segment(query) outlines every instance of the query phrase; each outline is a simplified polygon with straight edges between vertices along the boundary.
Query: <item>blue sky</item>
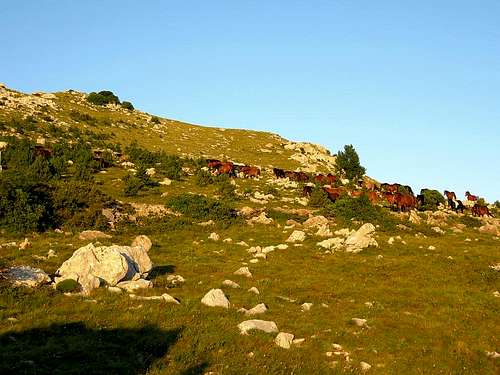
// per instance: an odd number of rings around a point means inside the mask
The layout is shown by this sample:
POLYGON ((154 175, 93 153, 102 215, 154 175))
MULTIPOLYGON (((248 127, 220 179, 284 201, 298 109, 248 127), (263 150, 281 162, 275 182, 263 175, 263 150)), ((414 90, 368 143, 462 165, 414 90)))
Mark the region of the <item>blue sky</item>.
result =
POLYGON ((321 143, 335 152, 348 143, 355 146, 369 175, 381 181, 411 184, 416 191, 423 187, 453 190, 462 198, 466 189, 490 200, 500 199, 500 2, 496 0, 348 1, 241 0, 213 1, 76 1, 7 1, 2 6, 2 24, 0 59, 0 81, 20 91, 59 91, 71 88, 83 91, 110 89, 143 111, 198 124, 273 131, 291 139, 321 143))

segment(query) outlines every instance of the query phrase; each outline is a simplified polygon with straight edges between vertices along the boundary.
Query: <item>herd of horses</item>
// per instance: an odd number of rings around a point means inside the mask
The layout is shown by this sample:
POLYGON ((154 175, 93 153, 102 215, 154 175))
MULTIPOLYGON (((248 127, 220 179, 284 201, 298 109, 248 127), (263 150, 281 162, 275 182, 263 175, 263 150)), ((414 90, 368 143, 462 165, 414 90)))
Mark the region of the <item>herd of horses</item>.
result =
MULTIPOLYGON (((310 175, 300 171, 291 171, 273 167, 273 174, 278 179, 286 179, 305 184, 302 191, 303 196, 309 197, 316 187, 320 187, 327 195, 329 200, 334 202, 342 196, 360 197, 365 194, 373 204, 387 203, 392 209, 403 212, 422 207, 426 204, 427 191, 431 193, 432 189, 421 189, 420 194, 415 195, 411 187, 397 183, 384 183, 378 184, 372 181, 360 180, 355 188, 350 189, 345 186, 337 186, 338 177, 330 173, 310 175)), ((258 178, 261 174, 261 169, 255 166, 241 165, 230 162, 225 162, 215 159, 206 159, 207 166, 214 175, 226 174, 233 177, 240 176, 246 178, 258 178)), ((473 216, 492 216, 487 206, 478 204, 478 197, 468 191, 465 193, 467 204, 457 199, 455 192, 445 190, 444 194, 449 208, 457 212, 463 213, 469 206, 473 216)))

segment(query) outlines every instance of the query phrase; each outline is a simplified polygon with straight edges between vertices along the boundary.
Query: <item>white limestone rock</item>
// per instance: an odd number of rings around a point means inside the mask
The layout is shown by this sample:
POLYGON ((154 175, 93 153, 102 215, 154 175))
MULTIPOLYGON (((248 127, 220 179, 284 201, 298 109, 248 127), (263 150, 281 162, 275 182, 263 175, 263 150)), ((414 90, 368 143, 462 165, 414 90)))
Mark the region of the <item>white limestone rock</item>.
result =
POLYGON ((201 303, 207 306, 212 307, 220 307, 228 309, 230 307, 230 303, 224 293, 221 289, 212 289, 202 298, 201 303))

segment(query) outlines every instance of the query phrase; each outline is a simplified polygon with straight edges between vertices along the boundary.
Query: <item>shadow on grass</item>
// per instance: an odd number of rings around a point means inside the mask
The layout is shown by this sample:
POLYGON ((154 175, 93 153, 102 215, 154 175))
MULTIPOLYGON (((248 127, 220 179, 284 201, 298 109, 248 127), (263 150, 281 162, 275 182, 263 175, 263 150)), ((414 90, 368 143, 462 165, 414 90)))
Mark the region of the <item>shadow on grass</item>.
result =
POLYGON ((176 269, 174 265, 166 265, 162 266, 156 266, 149 272, 148 279, 153 280, 158 277, 161 276, 166 275, 164 274, 174 273, 176 269))
POLYGON ((8 332, 0 336, 0 374, 52 374, 56 375, 69 374, 131 374, 145 374, 154 361, 164 356, 177 341, 181 333, 182 329, 164 330, 151 326, 135 329, 102 329, 88 328, 82 323, 71 323, 67 324, 56 324, 43 328, 36 328, 20 332, 8 332))

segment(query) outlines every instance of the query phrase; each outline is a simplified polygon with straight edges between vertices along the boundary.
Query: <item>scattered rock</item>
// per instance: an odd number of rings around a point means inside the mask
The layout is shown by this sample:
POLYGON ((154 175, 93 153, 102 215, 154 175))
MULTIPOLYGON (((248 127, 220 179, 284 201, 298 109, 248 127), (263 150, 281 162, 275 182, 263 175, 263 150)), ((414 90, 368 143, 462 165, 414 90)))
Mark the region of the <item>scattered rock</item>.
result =
POLYGON ((166 279, 169 286, 173 286, 174 287, 179 285, 185 282, 185 279, 180 275, 168 275, 166 279))
POLYGON ((500 263, 495 264, 488 267, 496 271, 500 271, 500 263))
POLYGON ((97 239, 110 238, 113 236, 106 234, 101 231, 93 230, 88 230, 81 232, 79 235, 79 239, 82 240, 88 240, 92 241, 97 239))
POLYGON ((329 222, 327 218, 323 216, 315 216, 308 219, 302 224, 304 228, 308 229, 311 228, 318 228, 323 226, 328 225, 329 222))
POLYGON ((230 303, 224 293, 221 289, 212 289, 202 298, 201 303, 207 306, 212 307, 222 307, 227 309, 230 307, 230 303))
POLYGON ((286 349, 290 349, 291 345, 294 340, 294 335, 289 333, 281 332, 280 331, 276 337, 275 337, 274 341, 276 345, 280 347, 286 349))
POLYGON ((222 282, 222 286, 226 286, 232 288, 240 288, 240 285, 235 282, 231 280, 225 280, 222 282))
POLYGON ((297 230, 294 230, 287 240, 285 241, 288 242, 302 242, 304 241, 306 236, 305 232, 297 230))
POLYGON ((24 286, 34 288, 50 282, 50 278, 42 269, 29 267, 30 266, 15 266, 7 269, 1 272, 0 276, 6 279, 11 282, 15 286, 24 286))
POLYGON ((313 303, 303 303, 301 306, 302 311, 310 311, 310 310, 313 305, 313 303))
POLYGON ((487 357, 489 358, 496 359, 500 358, 500 353, 499 353, 495 351, 491 352, 487 351, 486 354, 487 357))
POLYGON ((415 210, 411 210, 409 216, 409 221, 414 224, 418 224, 417 225, 421 223, 421 219, 420 217, 415 210))
POLYGON ((28 238, 25 238, 24 241, 19 244, 19 248, 20 250, 24 250, 28 248, 32 247, 32 245, 30 241, 29 242, 28 238))
POLYGON ((369 364, 365 362, 360 362, 360 367, 361 371, 365 372, 371 369, 372 366, 369 364))
POLYGON ((134 294, 129 294, 129 295, 132 299, 143 300, 162 300, 168 303, 180 304, 180 303, 177 299, 166 293, 163 294, 159 296, 138 296, 134 294))
POLYGON ((366 319, 356 318, 352 318, 351 321, 351 323, 359 327, 367 326, 366 325, 367 321, 366 319))
POLYGON ((435 232, 439 234, 445 234, 445 231, 440 228, 441 227, 436 226, 431 228, 434 232, 435 232))
POLYGON ((208 239, 215 241, 219 241, 220 237, 217 233, 213 232, 209 235, 208 239))
POLYGON ((244 276, 250 278, 252 277, 252 273, 250 271, 248 267, 240 267, 236 272, 235 270, 234 275, 244 276))
POLYGON ((277 333, 278 329, 276 323, 272 321, 256 320, 246 320, 237 325, 242 335, 246 335, 249 331, 254 330, 258 330, 263 331, 267 333, 277 333))
POLYGON ((160 185, 167 186, 171 185, 172 181, 173 180, 169 180, 171 179, 165 177, 162 181, 159 182, 160 185))
POLYGON ((151 288, 153 287, 153 283, 149 280, 139 279, 140 280, 127 281, 119 282, 116 286, 130 293, 134 292, 140 289, 144 289, 151 288))
POLYGON ((323 237, 330 237, 333 235, 329 227, 326 224, 324 225, 319 226, 317 231, 315 234, 316 236, 323 237))
POLYGON ((436 247, 432 245, 430 245, 429 247, 428 245, 428 250, 436 250, 436 247))
POLYGON ((370 223, 366 223, 360 227, 357 231, 349 236, 344 243, 346 253, 347 252, 357 253, 367 247, 372 246, 378 247, 378 243, 371 235, 375 232, 375 226, 370 223))
POLYGON ((248 292, 254 293, 254 294, 258 295, 260 294, 259 290, 255 287, 250 287, 252 288, 248 289, 248 292))
POLYGON ((251 225, 254 224, 261 224, 268 225, 273 223, 275 221, 271 218, 269 218, 267 217, 265 212, 263 212, 258 216, 252 217, 251 219, 247 220, 247 223, 251 225))
POLYGON ((248 310, 244 308, 239 309, 238 311, 241 312, 245 313, 247 315, 256 315, 264 313, 268 310, 267 306, 263 303, 261 303, 248 310))

